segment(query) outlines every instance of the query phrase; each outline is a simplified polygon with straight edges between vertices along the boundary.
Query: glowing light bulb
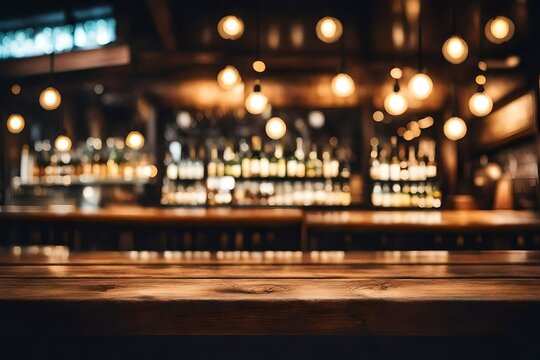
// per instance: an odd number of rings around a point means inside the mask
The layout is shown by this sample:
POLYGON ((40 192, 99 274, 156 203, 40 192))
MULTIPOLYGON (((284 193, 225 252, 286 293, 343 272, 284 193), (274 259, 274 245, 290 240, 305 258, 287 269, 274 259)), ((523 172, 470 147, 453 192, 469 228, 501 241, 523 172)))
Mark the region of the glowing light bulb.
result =
POLYGON ((481 117, 488 115, 491 111, 493 106, 493 102, 490 96, 483 91, 473 94, 469 100, 469 108, 472 114, 476 116, 481 117))
POLYGON ((218 73, 217 79, 220 86, 225 90, 229 90, 233 88, 241 82, 241 77, 237 69, 233 65, 228 65, 218 73))
POLYGON ((390 76, 395 79, 401 79, 402 75, 402 70, 398 67, 393 67, 390 72, 390 76))
POLYGON ((41 93, 39 97, 39 102, 42 108, 46 110, 55 110, 60 106, 61 102, 61 96, 59 92, 56 88, 52 87, 46 87, 41 93))
POLYGON ((265 131, 268 137, 274 140, 278 140, 280 139, 285 135, 286 131, 286 125, 284 121, 279 117, 275 116, 277 117, 273 117, 268 120, 265 127, 265 131))
POLYGON ((431 79, 427 74, 421 73, 417 73, 409 80, 408 87, 415 98, 422 100, 428 98, 432 91, 433 87, 433 83, 431 79))
POLYGON ((334 94, 339 97, 345 97, 349 96, 353 94, 355 90, 355 84, 352 78, 347 74, 343 73, 339 73, 332 79, 331 86, 332 90, 334 94))
POLYGON ((502 16, 498 16, 488 21, 485 27, 485 34, 487 39, 491 42, 496 44, 500 44, 505 42, 509 40, 513 37, 514 31, 514 24, 509 18, 502 16))
POLYGON ((403 114, 408 108, 408 103, 406 99, 401 92, 397 91, 398 92, 394 91, 387 95, 384 101, 384 105, 385 109, 389 114, 394 116, 403 114))
POLYGON ((67 135, 61 134, 55 139, 54 146, 57 151, 62 152, 66 152, 70 150, 72 146, 72 142, 71 140, 67 135))
POLYGON ((229 15, 222 18, 219 22, 217 28, 219 34, 222 38, 230 40, 235 40, 239 38, 243 35, 244 29, 244 24, 242 20, 238 17, 233 15, 229 15))
POLYGON ((466 42, 460 37, 455 35, 445 41, 443 45, 442 50, 443 55, 446 60, 453 64, 458 64, 463 62, 467 58, 468 52, 468 46, 466 42))
POLYGON ((445 136, 449 139, 453 141, 459 140, 464 137, 467 131, 467 127, 465 121, 458 117, 452 117, 445 121, 443 129, 445 136))
POLYGON ((261 93, 260 84, 256 83, 254 87, 254 91, 250 94, 248 96, 245 101, 245 106, 249 113, 254 114, 259 114, 263 113, 268 104, 268 100, 266 96, 261 93))
POLYGON ((7 122, 7 128, 10 133, 17 134, 21 132, 24 129, 25 125, 25 121, 23 116, 19 114, 12 114, 8 117, 7 122))
POLYGON ((384 119, 384 113, 381 111, 375 111, 372 116, 374 121, 379 122, 383 121, 384 119))
POLYGON ((337 41, 341 36, 343 32, 343 27, 341 22, 337 18, 331 17, 324 17, 317 22, 316 29, 316 33, 318 38, 322 41, 326 43, 332 43, 337 41))
POLYGON ((323 112, 319 111, 311 111, 308 115, 308 121, 311 127, 318 129, 323 127, 325 122, 325 116, 323 112))
POLYGON ((128 133, 125 142, 127 146, 134 150, 139 150, 144 146, 145 140, 144 136, 138 131, 135 130, 128 133))
POLYGON ((266 70, 266 66, 264 62, 261 60, 257 60, 253 62, 252 66, 255 71, 261 73, 265 71, 266 70))

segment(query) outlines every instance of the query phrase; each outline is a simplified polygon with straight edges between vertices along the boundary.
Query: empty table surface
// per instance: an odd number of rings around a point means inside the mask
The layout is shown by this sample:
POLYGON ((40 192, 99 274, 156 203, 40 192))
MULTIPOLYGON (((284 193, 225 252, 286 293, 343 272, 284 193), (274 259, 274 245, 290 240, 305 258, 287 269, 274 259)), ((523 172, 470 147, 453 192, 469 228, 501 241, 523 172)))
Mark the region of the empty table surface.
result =
POLYGON ((473 252, 420 251, 414 252, 368 252, 354 253, 332 252, 218 252, 105 252, 71 253, 64 247, 16 248, 0 250, 0 334, 164 334, 349 334, 372 335, 460 335, 537 334, 540 317, 540 252, 528 251, 473 252))

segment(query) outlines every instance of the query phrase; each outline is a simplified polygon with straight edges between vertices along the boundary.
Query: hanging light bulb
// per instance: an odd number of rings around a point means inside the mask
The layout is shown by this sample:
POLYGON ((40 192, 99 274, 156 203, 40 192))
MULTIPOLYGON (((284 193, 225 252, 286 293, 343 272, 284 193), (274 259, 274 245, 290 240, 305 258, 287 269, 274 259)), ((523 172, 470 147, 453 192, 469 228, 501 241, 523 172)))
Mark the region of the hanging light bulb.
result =
POLYGON ((245 106, 249 113, 254 114, 261 114, 265 109, 268 103, 268 99, 261 91, 261 86, 258 80, 254 86, 253 93, 249 94, 245 101, 245 106))
POLYGON ((341 22, 337 18, 331 17, 324 17, 319 20, 316 26, 316 33, 318 38, 322 41, 326 43, 332 43, 337 41, 341 36, 343 32, 343 27, 341 22))
POLYGON ((25 125, 25 120, 23 116, 15 113, 10 115, 7 120, 7 128, 10 133, 17 134, 21 132, 24 129, 25 125))
POLYGON ((449 139, 453 141, 459 140, 464 137, 467 131, 467 127, 465 121, 459 117, 450 117, 445 123, 443 129, 445 136, 449 139))
POLYGON ((72 142, 70 138, 64 133, 61 133, 55 140, 54 145, 55 149, 60 152, 66 152, 70 151, 72 146, 72 142))
POLYGON ((55 110, 60 106, 61 102, 61 96, 59 92, 56 88, 52 87, 46 87, 40 94, 39 98, 39 102, 42 108, 46 110, 55 110))
POLYGON ((496 44, 500 44, 509 41, 513 37, 515 28, 513 22, 508 18, 504 16, 498 16, 486 22, 485 30, 485 34, 487 39, 491 42, 496 44))
POLYGON ((319 111, 311 111, 308 115, 308 121, 311 127, 318 129, 323 127, 325 123, 325 116, 323 112, 319 111))
POLYGON ((238 17, 233 15, 229 15, 222 18, 219 22, 217 28, 219 34, 222 38, 230 40, 235 40, 239 38, 243 35, 244 29, 244 24, 242 20, 238 17))
POLYGON ((257 60, 253 62, 252 66, 255 71, 261 73, 265 71, 266 69, 266 64, 261 60, 257 60))
POLYGON ((397 68, 393 68, 390 73, 395 80, 393 92, 387 95, 384 101, 384 105, 385 109, 389 114, 394 116, 403 114, 408 108, 408 103, 406 98, 405 98, 400 90, 398 80, 402 75, 401 69, 397 68))
POLYGON ((464 39, 457 35, 453 35, 443 43, 442 52, 445 59, 449 62, 453 64, 459 64, 463 62, 467 58, 468 54, 468 46, 464 39))
POLYGON ((493 102, 491 98, 485 91, 482 85, 479 86, 479 91, 472 95, 469 101, 469 108, 472 114, 476 116, 481 117, 488 115, 491 111, 493 106, 493 102))
POLYGON ((126 138, 125 142, 127 146, 134 150, 139 150, 144 146, 145 140, 144 136, 139 131, 135 130, 129 132, 126 138))
POLYGON ((285 135, 286 131, 286 125, 284 121, 279 117, 276 116, 271 118, 267 121, 265 128, 265 131, 268 137, 274 140, 278 140, 280 139, 285 135))
POLYGON ((217 80, 220 86, 221 87, 226 90, 229 90, 233 88, 241 82, 241 77, 237 69, 233 65, 229 65, 224 68, 218 73, 217 80))
POLYGON ((353 94, 355 90, 355 84, 352 78, 348 74, 344 73, 338 73, 332 80, 331 84, 331 88, 334 94, 339 97, 345 97, 349 96, 353 94))
POLYGON ((433 87, 433 83, 431 79, 427 74, 423 73, 417 73, 409 80, 408 87, 411 92, 413 96, 420 100, 424 100, 424 99, 428 98, 432 91, 433 87))

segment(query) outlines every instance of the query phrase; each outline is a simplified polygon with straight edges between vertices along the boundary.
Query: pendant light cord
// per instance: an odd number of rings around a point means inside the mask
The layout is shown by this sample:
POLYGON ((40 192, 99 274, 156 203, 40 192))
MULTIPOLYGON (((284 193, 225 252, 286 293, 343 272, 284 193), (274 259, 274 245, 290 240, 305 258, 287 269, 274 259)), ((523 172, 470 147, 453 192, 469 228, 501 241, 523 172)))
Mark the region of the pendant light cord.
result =
POLYGON ((423 72, 425 68, 423 58, 423 44, 422 40, 423 36, 423 26, 422 22, 423 18, 422 14, 423 12, 422 5, 422 1, 420 0, 419 2, 420 6, 418 20, 418 70, 419 72, 423 72))
POLYGON ((260 30, 261 24, 261 1, 259 0, 257 2, 257 6, 256 27, 256 59, 254 60, 261 60, 261 51, 260 38, 261 28, 260 30))
POLYGON ((49 83, 52 85, 54 73, 55 55, 54 50, 54 48, 50 56, 49 73, 48 78, 49 76, 49 83))
POLYGON ((457 23, 456 16, 456 0, 452 0, 452 35, 458 34, 457 33, 457 26, 456 21, 457 23))

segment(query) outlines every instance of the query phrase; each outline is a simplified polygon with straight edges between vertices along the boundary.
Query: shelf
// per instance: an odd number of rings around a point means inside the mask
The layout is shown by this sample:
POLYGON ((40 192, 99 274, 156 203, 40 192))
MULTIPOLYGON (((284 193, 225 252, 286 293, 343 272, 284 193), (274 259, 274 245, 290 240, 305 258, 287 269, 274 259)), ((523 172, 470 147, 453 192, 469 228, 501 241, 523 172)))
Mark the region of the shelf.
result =
POLYGON ((429 178, 425 180, 377 180, 371 179, 369 180, 373 183, 435 183, 439 181, 439 179, 437 178, 429 178))
POLYGON ((100 180, 89 180, 91 181, 77 179, 73 179, 68 182, 47 182, 43 181, 28 183, 21 183, 19 187, 65 187, 90 186, 130 186, 143 185, 148 183, 148 180, 143 179, 137 180, 110 179, 100 180))

